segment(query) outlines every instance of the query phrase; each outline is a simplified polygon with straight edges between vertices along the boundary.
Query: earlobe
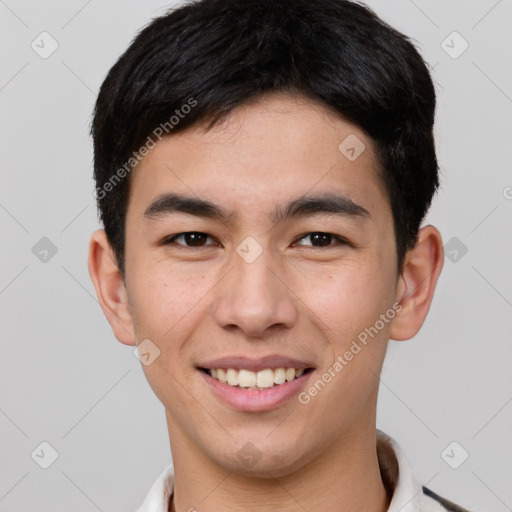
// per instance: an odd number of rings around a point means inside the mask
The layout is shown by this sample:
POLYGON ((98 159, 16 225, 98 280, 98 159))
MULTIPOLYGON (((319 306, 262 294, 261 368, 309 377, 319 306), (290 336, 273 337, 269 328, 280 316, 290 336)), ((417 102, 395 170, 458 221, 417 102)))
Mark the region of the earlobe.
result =
POLYGON ((391 324, 390 338, 399 341, 409 339, 416 335, 422 326, 427 315, 432 301, 436 285, 444 263, 444 253, 441 235, 434 226, 426 226, 420 230, 416 245, 407 253, 403 271, 399 278, 397 285, 396 301, 400 303, 402 308, 391 324))
POLYGON ((118 268, 114 254, 104 230, 97 230, 91 237, 89 246, 88 269, 95 288, 100 305, 116 337, 121 343, 129 345, 136 345, 132 319, 127 292, 122 275, 118 268))

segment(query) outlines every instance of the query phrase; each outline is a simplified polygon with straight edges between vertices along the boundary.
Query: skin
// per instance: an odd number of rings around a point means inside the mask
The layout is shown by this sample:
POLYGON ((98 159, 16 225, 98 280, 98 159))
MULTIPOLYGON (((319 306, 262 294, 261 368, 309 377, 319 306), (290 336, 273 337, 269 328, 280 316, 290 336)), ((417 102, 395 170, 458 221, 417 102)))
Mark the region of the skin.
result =
POLYGON ((174 510, 245 511, 386 511, 390 500, 383 486, 376 453, 376 404, 380 374, 389 338, 406 341, 418 332, 429 310, 443 262, 442 239, 436 227, 422 227, 416 246, 408 252, 402 274, 397 276, 395 240, 391 209, 370 139, 358 128, 319 104, 302 98, 274 93, 235 109, 223 123, 206 132, 200 126, 161 140, 134 171, 126 222, 126 275, 124 281, 103 230, 95 232, 90 241, 89 270, 102 308, 119 342, 132 346, 149 338, 161 352, 151 365, 141 365, 150 385, 165 407, 175 473, 174 510), (313 382, 350 348, 351 341, 399 302, 402 310, 306 405, 293 398, 271 411, 242 413, 215 398, 195 365, 201 360, 230 355, 262 356, 276 353, 312 362, 315 367, 313 382), (345 194, 371 214, 366 220, 330 215, 310 215, 274 224, 269 217, 276 206, 305 194, 320 194, 334 191, 345 194), (153 219, 144 218, 144 212, 156 197, 168 191, 210 200, 239 214, 237 219, 225 223, 181 213, 163 215, 153 219), (337 148, 349 134, 355 134, 367 148, 355 161, 349 161, 337 148), (251 235, 264 252, 250 265, 236 253, 237 246, 251 235), (186 231, 209 234, 202 246, 189 246, 183 237, 168 245, 158 245, 161 240, 186 231), (262 456, 257 463, 248 468, 236 455, 250 441, 262 456), (316 247, 308 232, 331 233, 349 242, 316 247))

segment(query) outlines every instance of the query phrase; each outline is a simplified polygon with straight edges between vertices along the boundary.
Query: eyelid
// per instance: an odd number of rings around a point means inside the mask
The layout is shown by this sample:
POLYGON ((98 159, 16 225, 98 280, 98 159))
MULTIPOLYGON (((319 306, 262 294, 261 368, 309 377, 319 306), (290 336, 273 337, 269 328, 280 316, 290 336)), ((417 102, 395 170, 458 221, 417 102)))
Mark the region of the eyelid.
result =
POLYGON ((303 239, 308 237, 313 234, 318 234, 327 235, 331 237, 339 243, 337 244, 330 244, 326 246, 322 247, 317 247, 313 245, 304 245, 307 247, 311 247, 315 249, 321 249, 327 247, 334 247, 337 245, 351 245, 349 241, 345 238, 335 234, 327 232, 319 231, 312 231, 298 237, 294 243, 295 244, 303 239))
POLYGON ((188 234, 197 234, 204 235, 208 238, 215 240, 215 238, 207 233, 195 231, 186 231, 188 232, 183 232, 172 235, 164 238, 158 245, 163 246, 172 244, 176 244, 177 246, 189 249, 194 249, 192 248, 198 249, 215 245, 219 242, 215 242, 214 244, 207 244, 204 246, 198 246, 196 247, 192 246, 188 246, 185 244, 178 243, 174 240, 188 234))
MULTIPOLYGON (((219 242, 211 235, 207 233, 195 231, 188 231, 175 234, 167 237, 162 240, 158 245, 165 246, 173 243, 178 246, 189 249, 199 249, 214 245, 218 245, 219 242), (188 246, 185 244, 177 243, 176 239, 191 233, 203 235, 215 241, 215 243, 201 246, 188 246)), ((318 249, 322 249, 328 247, 333 247, 339 245, 351 245, 349 241, 343 237, 328 232, 318 231, 312 231, 304 234, 295 239, 294 244, 296 244, 306 238, 314 234, 328 235, 334 240, 338 242, 338 244, 331 244, 319 247, 313 245, 299 244, 297 245, 318 249)))

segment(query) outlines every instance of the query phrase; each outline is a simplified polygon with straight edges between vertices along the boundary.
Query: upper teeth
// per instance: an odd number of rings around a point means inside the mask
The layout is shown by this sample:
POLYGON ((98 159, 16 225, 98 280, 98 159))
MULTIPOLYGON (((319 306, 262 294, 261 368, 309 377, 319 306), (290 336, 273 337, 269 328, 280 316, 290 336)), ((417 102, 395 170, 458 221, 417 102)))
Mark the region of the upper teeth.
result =
POLYGON ((244 388, 269 388, 275 385, 283 384, 286 381, 291 381, 303 375, 305 369, 286 368, 266 369, 256 372, 244 369, 230 369, 213 369, 209 370, 209 374, 221 382, 226 383, 234 387, 238 386, 244 388))

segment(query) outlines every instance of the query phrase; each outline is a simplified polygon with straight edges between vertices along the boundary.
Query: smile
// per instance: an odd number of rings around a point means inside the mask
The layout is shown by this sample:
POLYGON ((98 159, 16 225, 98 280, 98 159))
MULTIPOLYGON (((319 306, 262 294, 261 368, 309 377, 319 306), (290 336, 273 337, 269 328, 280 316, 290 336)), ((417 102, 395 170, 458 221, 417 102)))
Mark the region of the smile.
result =
POLYGON ((221 404, 239 412, 261 412, 274 410, 288 402, 302 391, 311 377, 316 371, 312 368, 306 368, 300 369, 279 367, 274 369, 268 368, 257 371, 233 368, 219 368, 215 369, 199 368, 199 373, 203 378, 206 385, 216 400, 221 404))
POLYGON ((240 389, 255 390, 260 390, 272 388, 294 380, 300 377, 311 370, 310 368, 303 368, 299 369, 291 368, 268 368, 256 372, 246 369, 239 369, 231 368, 225 369, 220 368, 216 369, 202 369, 206 372, 213 378, 224 384, 240 389))

